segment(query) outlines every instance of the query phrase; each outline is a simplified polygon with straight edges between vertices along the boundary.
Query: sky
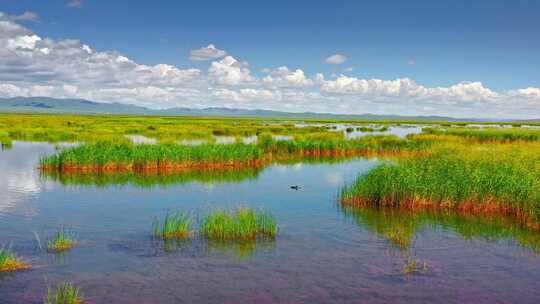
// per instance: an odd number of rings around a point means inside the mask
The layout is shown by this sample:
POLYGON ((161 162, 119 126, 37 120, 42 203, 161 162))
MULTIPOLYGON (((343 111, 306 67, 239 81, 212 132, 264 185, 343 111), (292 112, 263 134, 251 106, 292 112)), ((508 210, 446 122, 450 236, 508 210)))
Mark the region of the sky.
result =
POLYGON ((315 1, 207 1, 1 0, 0 5, 0 97, 41 96, 60 98, 80 98, 102 102, 119 102, 154 108, 188 107, 192 108, 219 107, 356 114, 442 115, 469 118, 540 118, 540 1, 528 0, 502 1, 315 1))

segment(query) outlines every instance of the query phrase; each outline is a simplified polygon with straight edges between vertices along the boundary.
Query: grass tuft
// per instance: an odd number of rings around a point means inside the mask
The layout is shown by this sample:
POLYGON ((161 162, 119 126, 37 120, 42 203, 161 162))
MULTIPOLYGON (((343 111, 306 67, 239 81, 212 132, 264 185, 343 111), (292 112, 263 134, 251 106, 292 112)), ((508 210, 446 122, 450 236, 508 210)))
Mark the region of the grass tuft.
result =
POLYGON ((253 240, 262 237, 274 239, 277 233, 277 226, 275 218, 267 212, 254 210, 249 208, 238 208, 233 211, 217 210, 212 212, 203 218, 200 229, 200 234, 204 237, 210 240, 218 240, 222 241, 229 240, 253 240))
POLYGON ((178 212, 167 214, 162 222, 156 219, 154 223, 154 227, 153 231, 154 237, 163 239, 167 240, 172 239, 184 239, 189 238, 192 234, 190 227, 192 221, 190 215, 183 213, 178 212))
POLYGON ((73 233, 62 226, 56 232, 52 239, 48 240, 47 245, 47 250, 51 252, 60 252, 69 250, 73 248, 76 244, 76 242, 74 238, 73 233))
POLYGON ((57 285, 55 292, 50 288, 48 288, 47 296, 44 303, 47 304, 80 304, 84 303, 83 296, 78 288, 74 286, 72 282, 63 282, 57 285))
POLYGON ((9 249, 4 247, 3 247, 1 248, 0 249, 0 272, 13 272, 18 270, 22 270, 30 268, 30 266, 26 264, 19 260, 15 254, 9 249))

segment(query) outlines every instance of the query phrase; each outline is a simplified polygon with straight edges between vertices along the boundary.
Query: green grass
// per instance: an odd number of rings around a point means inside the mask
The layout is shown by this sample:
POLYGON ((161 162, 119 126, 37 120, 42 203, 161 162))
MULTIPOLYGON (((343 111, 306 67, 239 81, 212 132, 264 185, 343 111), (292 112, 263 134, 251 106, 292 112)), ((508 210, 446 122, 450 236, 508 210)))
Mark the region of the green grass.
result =
POLYGON ((500 142, 527 141, 540 141, 540 129, 510 128, 470 128, 454 127, 452 128, 424 128, 423 132, 428 134, 443 135, 450 135, 463 137, 483 142, 499 141, 500 142))
POLYGON ((129 143, 102 142, 91 144, 87 144, 65 149, 54 155, 42 158, 40 162, 43 168, 52 169, 66 169, 72 166, 79 167, 96 167, 100 169, 111 165, 122 169, 151 168, 161 168, 179 165, 183 167, 212 166, 231 167, 257 164, 270 159, 274 160, 302 156, 330 156, 341 157, 349 155, 362 155, 372 153, 397 153, 405 151, 419 151, 432 144, 432 141, 400 139, 394 136, 368 136, 352 140, 325 138, 300 137, 294 140, 275 140, 268 136, 261 136, 257 144, 244 144, 240 143, 224 145, 218 144, 207 144, 195 146, 172 144, 146 144, 136 145, 129 143))
POLYGON ((263 157, 262 151, 255 145, 238 144, 224 145, 216 145, 208 144, 196 146, 191 146, 172 144, 146 144, 136 145, 129 143, 100 142, 93 144, 88 144, 66 149, 55 155, 41 159, 41 166, 59 167, 66 164, 93 165, 103 166, 109 163, 128 165, 149 164, 151 163, 157 166, 169 163, 194 163, 218 161, 229 162, 247 162, 263 157))
POLYGON ((57 231, 52 238, 47 241, 47 250, 51 252, 60 252, 72 249, 76 244, 74 237, 72 232, 68 230, 64 227, 60 227, 57 231))
POLYGON ((12 140, 9 135, 9 133, 4 131, 0 131, 0 145, 2 149, 8 149, 12 147, 12 140))
POLYGON ((63 282, 58 284, 54 291, 50 288, 48 288, 47 296, 44 302, 46 304, 80 304, 84 302, 83 296, 79 289, 80 288, 75 287, 73 283, 69 282, 63 282))
POLYGON ((261 237, 274 239, 277 233, 277 224, 275 218, 266 212, 247 208, 238 208, 234 211, 218 210, 210 212, 207 216, 202 219, 200 230, 201 236, 210 240, 218 240, 222 241, 229 240, 254 240, 261 237))
POLYGON ((529 220, 540 221, 540 145, 533 143, 518 145, 467 145, 441 148, 438 152, 430 156, 404 159, 385 163, 357 179, 355 183, 343 189, 341 195, 343 200, 356 204, 370 205, 377 207, 395 207, 414 208, 426 205, 449 209, 458 209, 462 211, 485 212, 499 211, 512 214, 529 224, 529 220))
MULTIPOLYGON (((346 120, 324 119, 262 118, 201 117, 145 116, 121 115, 78 115, 56 114, 0 114, 0 143, 6 144, 13 140, 58 142, 63 141, 92 143, 100 141, 127 141, 124 135, 143 135, 157 140, 162 143, 173 142, 184 139, 204 139, 212 142, 214 136, 251 136, 266 133, 277 135, 288 135, 292 136, 307 135, 315 133, 332 133, 332 127, 324 124, 333 123, 365 124, 374 123, 383 126, 377 131, 381 131, 390 124, 425 124, 425 121, 385 120, 346 120), (295 124, 313 123, 319 124, 300 127, 295 124)), ((450 125, 446 122, 434 121, 429 123, 433 125, 450 125)), ((467 122, 451 123, 457 126, 466 126, 467 122)), ((499 123, 503 125, 512 125, 512 123, 499 123)), ((530 125, 539 125, 531 121, 530 125)))
POLYGON ((15 271, 29 268, 29 266, 18 259, 16 255, 9 249, 5 247, 1 247, 0 250, 0 273, 3 272, 11 272, 15 271))
POLYGON ((163 221, 155 220, 153 230, 154 237, 167 240, 168 239, 184 239, 189 238, 192 234, 191 225, 192 221, 191 217, 187 214, 179 212, 171 213, 166 215, 163 221))

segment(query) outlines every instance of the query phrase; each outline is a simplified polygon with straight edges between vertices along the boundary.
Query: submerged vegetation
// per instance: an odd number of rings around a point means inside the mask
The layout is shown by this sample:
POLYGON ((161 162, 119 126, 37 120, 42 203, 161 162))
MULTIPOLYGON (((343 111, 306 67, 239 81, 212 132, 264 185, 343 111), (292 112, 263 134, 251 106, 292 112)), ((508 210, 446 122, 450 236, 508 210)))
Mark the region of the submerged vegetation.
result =
POLYGON ((410 275, 418 273, 424 273, 428 272, 429 268, 427 263, 428 262, 424 261, 423 262, 416 258, 411 256, 409 256, 402 269, 403 273, 407 275, 410 275))
POLYGON ((210 212, 207 216, 202 219, 200 230, 200 235, 210 240, 224 241, 229 240, 254 240, 260 237, 274 239, 277 233, 277 226, 275 218, 266 212, 247 208, 238 208, 234 211, 218 210, 210 212))
POLYGON ((61 252, 69 250, 73 248, 77 244, 71 231, 62 226, 57 231, 52 238, 47 241, 47 250, 51 252, 61 252))
POLYGON ((80 304, 84 303, 83 296, 80 291, 79 288, 75 287, 73 283, 69 282, 63 282, 58 284, 54 291, 50 288, 48 288, 47 295, 44 302, 46 304, 80 304))
POLYGON ((22 270, 30 268, 30 266, 19 260, 15 254, 8 248, 4 247, 0 247, 0 273, 5 272, 13 272, 18 270, 22 270))

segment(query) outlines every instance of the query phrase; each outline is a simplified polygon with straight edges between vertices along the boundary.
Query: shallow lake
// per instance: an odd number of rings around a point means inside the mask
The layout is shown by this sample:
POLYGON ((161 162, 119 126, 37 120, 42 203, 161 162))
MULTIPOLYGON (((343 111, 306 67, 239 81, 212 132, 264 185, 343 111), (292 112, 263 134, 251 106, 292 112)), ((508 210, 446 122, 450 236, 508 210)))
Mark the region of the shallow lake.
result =
POLYGON ((0 244, 9 245, 33 269, 0 276, 0 303, 42 303, 47 287, 67 279, 80 287, 88 303, 411 303, 419 302, 440 303, 538 303, 540 299, 540 238, 536 232, 527 231, 501 220, 468 218, 451 215, 411 215, 373 210, 341 210, 336 200, 340 186, 352 182, 358 174, 368 172, 379 161, 360 159, 329 163, 306 163, 278 164, 261 169, 252 169, 229 173, 197 173, 143 178, 131 175, 113 177, 41 176, 37 168, 40 156, 56 151, 51 144, 14 142, 12 149, 0 151, 0 244), (278 220, 279 232, 276 240, 247 244, 228 243, 211 244, 195 239, 184 243, 162 244, 151 239, 152 220, 174 209, 202 214, 214 208, 232 208, 237 206, 252 206, 270 211, 278 220), (62 224, 75 231, 79 246, 61 255, 51 254, 39 249, 37 238, 42 242, 62 224), (402 268, 411 257, 427 264, 427 270, 405 275, 402 268), (402 231, 402 242, 398 246, 392 239, 392 231, 402 231), (290 189, 290 185, 302 185, 299 191, 290 189))

